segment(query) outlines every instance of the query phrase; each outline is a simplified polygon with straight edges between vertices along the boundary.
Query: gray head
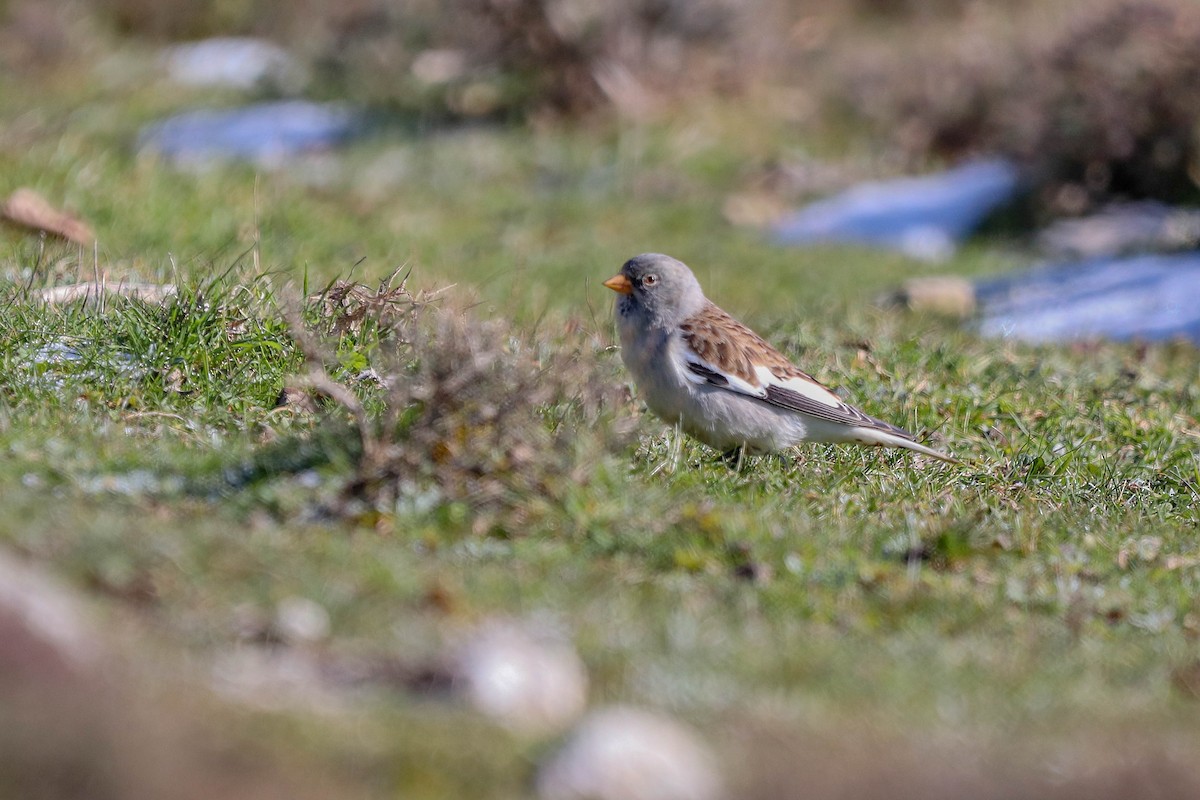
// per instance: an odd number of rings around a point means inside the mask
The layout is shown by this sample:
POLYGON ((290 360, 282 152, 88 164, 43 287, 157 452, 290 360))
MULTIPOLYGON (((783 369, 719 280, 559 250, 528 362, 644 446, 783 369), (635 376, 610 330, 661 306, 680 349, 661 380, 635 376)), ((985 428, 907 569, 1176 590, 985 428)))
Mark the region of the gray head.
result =
POLYGON ((618 274, 603 284, 622 295, 618 300, 617 311, 622 315, 640 313, 652 324, 673 327, 700 311, 707 302, 699 283, 689 268, 683 263, 669 256, 656 253, 647 253, 633 257, 624 264, 618 274))

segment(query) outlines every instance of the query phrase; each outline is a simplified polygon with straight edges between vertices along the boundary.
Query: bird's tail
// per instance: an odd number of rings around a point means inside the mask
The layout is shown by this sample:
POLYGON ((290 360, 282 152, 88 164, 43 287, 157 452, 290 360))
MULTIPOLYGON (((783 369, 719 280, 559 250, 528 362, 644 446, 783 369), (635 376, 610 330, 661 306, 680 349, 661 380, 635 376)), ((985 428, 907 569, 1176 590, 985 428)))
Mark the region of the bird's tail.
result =
POLYGON ((855 427, 850 433, 850 440, 859 443, 867 445, 903 448, 952 464, 961 464, 959 460, 951 456, 921 444, 901 434, 906 433, 898 429, 888 430, 871 427, 855 427))

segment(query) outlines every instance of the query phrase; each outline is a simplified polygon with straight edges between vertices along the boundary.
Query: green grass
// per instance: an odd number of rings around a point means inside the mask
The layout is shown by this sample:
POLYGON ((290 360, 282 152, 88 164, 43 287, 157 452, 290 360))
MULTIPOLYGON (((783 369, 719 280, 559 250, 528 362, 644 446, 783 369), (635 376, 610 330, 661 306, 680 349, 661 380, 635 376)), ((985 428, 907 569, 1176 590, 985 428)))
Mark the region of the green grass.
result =
MULTIPOLYGON (((552 611, 572 633, 593 677, 592 703, 628 702, 667 710, 706 726, 735 779, 754 785, 754 749, 736 735, 738 724, 777 722, 832 732, 860 722, 920 738, 963 729, 980 742, 1128 724, 1196 739, 1194 708, 1181 703, 1171 672, 1200 658, 1198 352, 1188 345, 1030 347, 980 339, 944 321, 872 310, 875 293, 930 267, 866 250, 786 250, 719 222, 721 199, 736 188, 741 166, 770 157, 771 136, 742 133, 737 109, 658 125, 540 130, 494 128, 381 136, 330 159, 333 177, 314 187, 298 170, 260 174, 239 165, 183 175, 132 154, 137 123, 193 98, 160 99, 152 90, 59 86, 30 113, 10 77, 0 77, 0 122, 23 133, 0 139, 7 188, 29 184, 93 221, 101 238, 100 257, 5 232, 0 323, 0 540, 117 610, 129 609, 157 644, 151 663, 198 663, 241 642, 236 620, 248 614, 269 617, 280 600, 298 595, 320 602, 332 616, 331 653, 433 658, 449 631, 490 615, 552 611), (578 477, 506 505, 479 531, 469 498, 451 497, 429 509, 403 503, 330 522, 319 513, 350 479, 355 457, 342 412, 313 415, 274 408, 281 387, 304 366, 281 310, 309 288, 347 274, 371 282, 407 262, 416 286, 449 286, 476 318, 505 318, 545 361, 557 350, 579 351, 587 373, 617 384, 628 380, 611 345, 611 299, 600 285, 628 256, 651 249, 691 262, 710 294, 868 412, 935 437, 967 462, 961 469, 930 465, 899 453, 816 446, 733 470, 627 403, 603 408, 593 428, 558 407, 578 477), (179 281, 183 294, 165 307, 115 300, 102 311, 44 308, 28 290, 90 276, 96 266, 110 277, 179 281), (606 433, 637 415, 636 435, 621 445, 606 433), (129 114, 107 114, 102 103, 124 102, 129 114)), ((509 796, 519 794, 537 753, 455 707, 383 689, 380 702, 328 727, 295 712, 256 722, 236 711, 232 737, 259 730, 379 796, 509 796)), ((367 335, 341 340, 333 375, 346 380, 367 365, 388 369, 392 344, 367 335)), ((940 270, 977 275, 1015 266, 1013 252, 992 242, 970 247, 940 270)), ((775 129, 778 149, 804 145, 801 134, 775 129)), ((169 680, 202 682, 197 667, 169 680)))

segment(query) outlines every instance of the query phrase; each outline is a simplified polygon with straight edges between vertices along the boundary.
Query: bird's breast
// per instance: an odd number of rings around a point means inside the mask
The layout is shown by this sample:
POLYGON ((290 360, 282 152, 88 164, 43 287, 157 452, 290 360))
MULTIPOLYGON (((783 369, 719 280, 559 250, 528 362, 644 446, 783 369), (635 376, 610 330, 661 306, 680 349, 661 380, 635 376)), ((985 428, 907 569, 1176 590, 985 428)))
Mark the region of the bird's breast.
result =
POLYGON ((641 325, 639 320, 618 317, 618 331, 620 336, 622 359, 634 380, 643 399, 653 412, 665 418, 677 418, 684 409, 690 387, 679 369, 679 360, 674 352, 676 343, 670 332, 651 326, 641 325))

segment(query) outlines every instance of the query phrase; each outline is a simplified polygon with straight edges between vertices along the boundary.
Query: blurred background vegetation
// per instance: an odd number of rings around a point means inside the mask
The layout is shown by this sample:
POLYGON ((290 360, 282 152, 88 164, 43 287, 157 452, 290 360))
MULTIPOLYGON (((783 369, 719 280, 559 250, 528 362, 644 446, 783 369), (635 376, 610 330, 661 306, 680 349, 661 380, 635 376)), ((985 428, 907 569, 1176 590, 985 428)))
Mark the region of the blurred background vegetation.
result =
POLYGON ((907 165, 983 152, 1009 155, 1030 168, 1037 181, 1036 208, 1047 213, 1078 213, 1111 196, 1195 201, 1199 176, 1196 111, 1200 106, 1200 7, 1187 0, 1081 0, 1070 2, 951 0, 615 0, 606 4, 575 0, 299 0, 293 3, 247 0, 156 2, 152 0, 7 0, 3 58, 9 68, 34 65, 45 68, 85 56, 95 33, 158 44, 217 35, 253 35, 271 38, 302 58, 313 69, 315 93, 435 121, 476 117, 530 123, 566 118, 593 120, 614 112, 637 117, 669 115, 701 95, 750 97, 798 128, 863 123, 907 165))

